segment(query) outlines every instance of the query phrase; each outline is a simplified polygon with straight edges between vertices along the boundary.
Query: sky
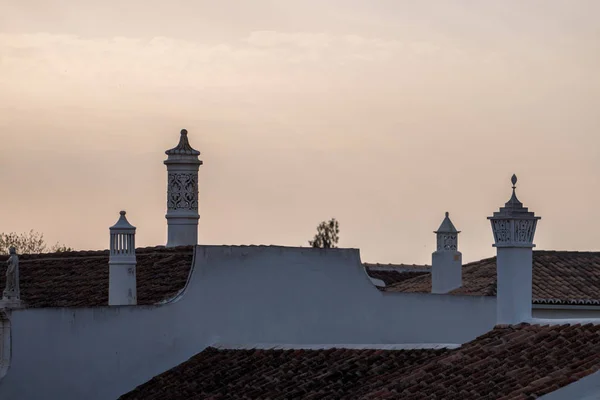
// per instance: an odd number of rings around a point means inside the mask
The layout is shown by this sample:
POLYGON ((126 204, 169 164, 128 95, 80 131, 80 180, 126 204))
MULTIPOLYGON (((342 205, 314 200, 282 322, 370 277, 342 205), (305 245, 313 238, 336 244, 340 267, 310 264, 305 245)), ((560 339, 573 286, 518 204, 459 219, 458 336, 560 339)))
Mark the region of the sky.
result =
POLYGON ((437 229, 447 211, 460 232, 459 245, 465 262, 495 255, 491 230, 487 218, 510 198, 512 173, 518 174, 517 197, 541 218, 536 235, 537 249, 600 251, 600 217, 600 33, 598 0, 250 0, 148 0, 90 1, 0 0, 0 232, 42 231, 50 244, 60 242, 78 249, 107 249, 109 230, 123 208, 136 229, 138 246, 164 245, 166 241, 166 172, 164 151, 176 145, 181 128, 188 129, 191 145, 201 151, 199 240, 201 244, 271 244, 307 247, 319 222, 335 217, 340 223, 340 247, 359 248, 363 262, 430 264, 437 229))

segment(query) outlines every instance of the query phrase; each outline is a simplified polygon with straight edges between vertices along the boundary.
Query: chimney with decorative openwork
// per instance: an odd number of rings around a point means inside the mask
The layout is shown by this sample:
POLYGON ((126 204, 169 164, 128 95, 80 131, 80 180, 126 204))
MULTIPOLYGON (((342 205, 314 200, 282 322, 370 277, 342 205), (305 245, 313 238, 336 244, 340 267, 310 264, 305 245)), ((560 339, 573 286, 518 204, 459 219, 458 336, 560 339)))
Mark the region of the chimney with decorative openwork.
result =
POLYGON ((532 276, 533 242, 537 221, 542 218, 527 210, 516 196, 516 188, 517 178, 514 174, 511 179, 512 185, 512 195, 508 202, 490 217, 487 217, 491 222, 497 253, 497 324, 517 324, 531 319, 532 313, 532 276))
POLYGON ((109 283, 109 305, 137 305, 135 237, 136 228, 127 221, 125 211, 121 211, 119 219, 115 225, 110 228, 109 283))
POLYGON ((443 222, 435 233, 437 238, 437 249, 432 255, 432 268, 431 272, 432 282, 432 293, 447 293, 462 286, 462 255, 458 250, 458 234, 460 233, 455 227, 449 217, 449 213, 447 211, 443 222))
POLYGON ((186 129, 181 130, 179 143, 176 147, 166 151, 168 158, 163 162, 167 166, 168 178, 167 209, 166 216, 168 227, 167 247, 187 245, 198 245, 198 223, 199 217, 198 208, 199 204, 198 197, 198 174, 199 168, 203 163, 199 158, 200 152, 192 148, 189 143, 186 129))

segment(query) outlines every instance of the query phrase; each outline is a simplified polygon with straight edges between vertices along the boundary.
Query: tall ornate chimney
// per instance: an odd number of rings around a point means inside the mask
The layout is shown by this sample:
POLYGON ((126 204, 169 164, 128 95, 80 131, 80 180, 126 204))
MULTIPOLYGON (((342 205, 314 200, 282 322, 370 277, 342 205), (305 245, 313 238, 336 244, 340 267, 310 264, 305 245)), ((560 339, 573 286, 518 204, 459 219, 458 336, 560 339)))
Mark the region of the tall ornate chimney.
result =
POLYGON ((135 235, 136 228, 127 221, 125 211, 121 211, 119 219, 115 225, 110 228, 110 236, 109 277, 109 305, 137 305, 136 272, 135 235))
POLYGON ((449 217, 449 213, 446 212, 445 217, 438 230, 434 232, 437 238, 437 249, 432 255, 432 293, 447 293, 462 286, 462 255, 458 250, 458 234, 460 233, 455 227, 449 217))
POLYGON ((174 148, 166 151, 168 158, 163 162, 167 166, 168 178, 167 213, 166 217, 168 224, 168 234, 167 247, 186 245, 196 245, 198 241, 198 222, 199 218, 198 207, 198 174, 199 168, 203 163, 199 158, 200 152, 191 147, 188 140, 187 130, 182 129, 179 144, 174 148))
POLYGON ((532 267, 533 241, 537 223, 541 217, 536 216, 525 207, 516 197, 516 188, 517 178, 514 174, 511 179, 513 192, 511 197, 505 206, 488 218, 491 222, 497 253, 497 324, 517 324, 530 319, 532 315, 532 267))

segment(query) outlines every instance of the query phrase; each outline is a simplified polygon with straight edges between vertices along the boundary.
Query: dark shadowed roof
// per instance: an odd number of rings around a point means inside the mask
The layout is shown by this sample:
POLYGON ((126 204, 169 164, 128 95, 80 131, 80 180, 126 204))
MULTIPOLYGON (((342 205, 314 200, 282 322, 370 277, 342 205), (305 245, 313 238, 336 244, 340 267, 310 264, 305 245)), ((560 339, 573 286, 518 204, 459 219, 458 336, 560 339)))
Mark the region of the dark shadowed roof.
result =
POLYGON ((363 266, 368 269, 385 270, 408 271, 418 270, 427 271, 431 270, 431 265, 406 264, 392 264, 370 263, 363 263, 363 266))
MULTIPOLYGON (((533 251, 533 303, 570 304, 600 304, 600 252, 550 251, 533 251)), ((496 296, 496 257, 467 264, 463 266, 463 286, 451 292, 451 294, 463 295, 496 296)), ((385 287, 385 291, 427 293, 431 292, 431 274, 426 274, 385 287)))
POLYGON ((426 274, 430 271, 431 267, 430 265, 399 264, 362 263, 368 275, 372 278, 378 279, 384 282, 386 286, 392 285, 396 283, 422 275, 426 274))
POLYGON ((392 374, 403 373, 433 357, 446 353, 449 350, 401 350, 397 351, 332 349, 326 350, 218 350, 214 348, 208 348, 186 362, 158 376, 126 395, 122 396, 121 400, 187 399, 192 398, 207 399, 328 399, 357 398, 358 394, 368 394, 368 383, 376 385, 385 381, 392 374))
POLYGON ((121 400, 232 399, 407 399, 446 399, 450 400, 491 399, 533 399, 567 385, 600 369, 600 325, 564 325, 546 326, 522 324, 510 327, 498 327, 455 350, 360 350, 342 349, 320 350, 220 350, 208 348, 184 363, 156 377, 127 394, 122 396, 121 400))
POLYGON ((377 270, 367 269, 368 275, 373 278, 382 280, 386 286, 392 285, 415 277, 430 274, 426 271, 399 271, 381 270, 377 270))
MULTIPOLYGON (((88 251, 27 255, 20 255, 20 282, 21 298, 27 307, 91 307, 108 305, 108 293, 109 251, 88 251)), ((154 304, 172 298, 185 286, 192 265, 194 246, 169 248, 159 247, 136 249, 137 265, 136 271, 138 304, 143 305, 154 304)), ((4 287, 6 276, 2 273, 0 277, 0 287, 4 287)), ((4 262, 7 257, 1 257, 0 261, 4 262)))

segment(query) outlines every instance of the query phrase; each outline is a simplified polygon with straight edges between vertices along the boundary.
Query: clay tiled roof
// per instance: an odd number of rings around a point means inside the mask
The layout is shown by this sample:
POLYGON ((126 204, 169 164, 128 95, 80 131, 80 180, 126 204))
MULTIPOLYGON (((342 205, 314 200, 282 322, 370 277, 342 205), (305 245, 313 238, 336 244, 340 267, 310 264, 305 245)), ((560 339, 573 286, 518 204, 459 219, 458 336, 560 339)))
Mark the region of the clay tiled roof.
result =
POLYGON ((407 271, 420 270, 424 271, 428 271, 431 269, 431 265, 406 264, 392 264, 370 263, 363 263, 364 267, 370 270, 388 270, 407 271))
POLYGON ((415 277, 430 274, 426 271, 400 271, 378 270, 367 270, 370 277, 381 280, 385 283, 386 286, 392 285, 415 277))
MULTIPOLYGON (((27 307, 83 307, 106 306, 108 302, 108 287, 109 255, 108 251, 84 251, 20 256, 20 282, 21 298, 27 307)), ((192 265, 193 255, 193 246, 170 248, 161 247, 136 249, 137 265, 136 271, 138 304, 143 305, 154 304, 173 297, 184 288, 192 265)), ((2 272, 0 276, 0 287, 4 287, 5 276, 2 272)), ((7 257, 1 257, 0 262, 4 262, 7 257)))
POLYGON ((342 349, 320 350, 220 350, 208 348, 184 363, 156 377, 127 394, 122 396, 120 400, 171 400, 195 398, 210 399, 393 399, 446 399, 450 400, 491 399, 533 399, 567 385, 600 369, 600 325, 562 325, 546 326, 522 324, 517 326, 500 326, 455 350, 358 350, 342 349))
MULTIPOLYGON (((533 303, 572 304, 600 304, 600 252, 548 251, 533 251, 533 303)), ((451 294, 463 295, 496 296, 496 257, 467 264, 463 266, 463 286, 451 292, 451 294)), ((385 291, 431 293, 431 278, 430 273, 407 280, 386 287, 385 291)))
POLYGON ((369 277, 381 280, 388 286, 418 276, 426 274, 430 271, 431 265, 399 264, 362 263, 369 277))
POLYGON ((384 383, 391 374, 403 373, 433 357, 446 353, 449 350, 400 350, 396 351, 331 349, 327 350, 218 350, 214 348, 208 348, 186 362, 156 377, 128 394, 121 396, 120 400, 168 400, 197 398, 202 399, 332 399, 355 398, 361 393, 366 395, 368 383, 384 383))

